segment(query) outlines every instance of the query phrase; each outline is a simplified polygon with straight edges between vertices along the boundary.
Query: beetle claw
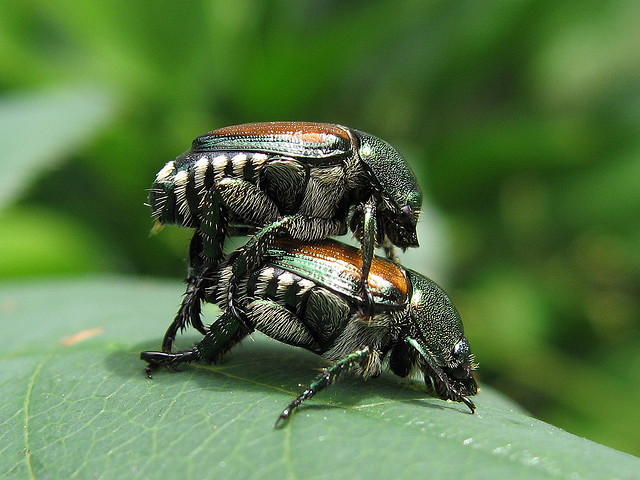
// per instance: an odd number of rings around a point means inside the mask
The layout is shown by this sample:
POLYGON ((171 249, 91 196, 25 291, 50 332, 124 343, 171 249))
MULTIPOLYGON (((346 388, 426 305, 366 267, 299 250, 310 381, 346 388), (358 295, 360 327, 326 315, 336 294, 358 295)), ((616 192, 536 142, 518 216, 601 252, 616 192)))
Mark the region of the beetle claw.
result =
POLYGON ((374 314, 374 310, 375 300, 367 282, 363 281, 360 285, 360 290, 359 294, 364 300, 364 304, 359 307, 359 311, 361 316, 369 322, 371 322, 374 314))
POLYGON ((187 361, 188 356, 183 353, 175 353, 177 354, 153 351, 145 351, 140 353, 140 358, 149 363, 145 368, 145 372, 149 378, 153 378, 153 372, 164 365, 170 372, 177 372, 181 371, 178 366, 178 364, 187 361))
POLYGON ((150 364, 145 367, 145 372, 148 378, 151 379, 153 378, 153 371, 157 368, 153 365, 150 364))

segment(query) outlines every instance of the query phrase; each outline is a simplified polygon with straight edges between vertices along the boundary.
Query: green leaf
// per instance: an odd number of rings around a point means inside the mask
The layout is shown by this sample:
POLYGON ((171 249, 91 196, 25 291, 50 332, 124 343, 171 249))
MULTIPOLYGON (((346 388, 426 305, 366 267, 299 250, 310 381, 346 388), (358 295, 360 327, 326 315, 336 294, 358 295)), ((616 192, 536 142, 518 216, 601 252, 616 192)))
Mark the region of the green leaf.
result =
MULTIPOLYGON (((0 362, 0 383, 4 397, 0 407, 0 478, 176 478, 438 478, 634 478, 640 470, 640 459, 585 440, 532 418, 488 387, 475 398, 477 414, 468 414, 464 406, 428 397, 418 382, 403 381, 389 374, 367 382, 348 377, 305 404, 283 430, 271 428, 280 411, 315 375, 323 359, 298 349, 285 346, 258 334, 233 350, 219 366, 187 366, 182 373, 157 372, 152 380, 145 377, 139 351, 157 348, 181 296, 181 283, 117 278, 89 278, 80 280, 6 283, 0 291, 0 324, 5 340, 0 362)), ((187 347, 196 337, 180 338, 181 347, 187 347)))

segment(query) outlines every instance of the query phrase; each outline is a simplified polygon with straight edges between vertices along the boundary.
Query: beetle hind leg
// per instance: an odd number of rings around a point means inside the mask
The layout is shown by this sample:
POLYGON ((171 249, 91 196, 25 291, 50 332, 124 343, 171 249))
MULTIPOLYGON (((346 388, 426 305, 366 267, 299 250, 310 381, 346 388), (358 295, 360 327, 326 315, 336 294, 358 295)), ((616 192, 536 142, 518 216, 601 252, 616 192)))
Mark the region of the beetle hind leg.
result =
POLYGON ((174 372, 180 371, 178 365, 182 363, 188 363, 197 360, 196 353, 192 349, 187 351, 178 353, 169 353, 153 351, 144 351, 140 353, 140 358, 149 364, 144 368, 146 373, 149 378, 152 378, 154 371, 161 367, 166 367, 169 371, 174 372))
POLYGON ((171 352, 176 333, 191 325, 205 336, 206 330, 201 320, 201 306, 206 294, 206 290, 210 285, 208 272, 213 271, 223 257, 223 249, 227 228, 228 212, 218 188, 211 188, 202 200, 202 219, 191 240, 189 252, 189 275, 186 281, 188 285, 182 304, 172 323, 166 331, 162 344, 162 350, 166 353, 171 352))
POLYGON ((206 272, 202 259, 203 243, 202 233, 197 229, 190 243, 189 264, 189 277, 186 279, 187 287, 182 303, 173 321, 168 328, 163 339, 162 346, 162 351, 166 353, 170 353, 176 336, 179 330, 184 330, 187 326, 191 325, 202 334, 206 334, 206 330, 201 320, 201 307, 205 294, 206 288, 208 284, 205 280, 206 272))
POLYGON ((161 367, 165 367, 172 372, 179 371, 178 364, 195 362, 215 363, 229 350, 246 336, 247 334, 240 321, 229 312, 225 312, 210 326, 203 339, 192 348, 186 351, 174 353, 151 351, 141 352, 140 358, 148 363, 144 370, 151 379, 153 371, 161 367))

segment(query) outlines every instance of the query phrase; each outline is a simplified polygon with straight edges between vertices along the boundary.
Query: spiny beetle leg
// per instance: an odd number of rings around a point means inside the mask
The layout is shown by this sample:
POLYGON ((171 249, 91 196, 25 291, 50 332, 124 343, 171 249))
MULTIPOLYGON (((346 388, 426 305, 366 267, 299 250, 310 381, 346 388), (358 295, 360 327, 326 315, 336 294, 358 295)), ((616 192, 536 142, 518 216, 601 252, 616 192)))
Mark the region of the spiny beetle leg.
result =
POLYGON ((247 326, 238 319, 231 311, 227 311, 217 318, 215 322, 210 326, 208 331, 203 339, 192 348, 197 352, 198 360, 208 363, 215 363, 232 347, 254 330, 251 326, 247 326))
POLYGON ((249 334, 253 329, 248 326, 248 321, 245 314, 240 310, 236 304, 238 285, 237 279, 244 277, 248 273, 260 267, 262 260, 271 246, 277 234, 286 229, 289 224, 294 221, 296 217, 285 217, 263 228, 242 247, 238 251, 238 255, 235 259, 232 266, 232 274, 229 286, 227 301, 229 310, 234 317, 239 319, 249 334))
POLYGON ((145 367, 145 371, 148 377, 152 378, 153 371, 160 367, 164 366, 170 371, 174 372, 180 370, 176 367, 181 363, 186 363, 198 360, 197 359, 197 352, 193 350, 188 350, 188 351, 177 353, 170 353, 151 351, 145 351, 140 353, 140 358, 150 364, 145 367))
POLYGON ((190 324, 202 334, 206 334, 206 330, 201 320, 201 308, 205 290, 203 283, 202 278, 198 276, 196 277, 192 276, 187 279, 188 286, 181 306, 172 323, 166 331, 162 344, 162 351, 170 354, 177 332, 190 324))
POLYGON ((364 214, 364 219, 361 249, 363 260, 361 283, 361 288, 366 304, 363 310, 363 314, 369 318, 372 318, 374 307, 374 300, 368 284, 368 278, 373 259, 377 234, 376 207, 373 197, 363 204, 364 214))
POLYGON ((363 367, 369 357, 370 349, 366 346, 361 349, 355 351, 339 360, 332 366, 326 369, 311 383, 309 387, 285 408, 274 424, 274 428, 280 428, 284 426, 292 414, 295 409, 308 399, 327 387, 335 381, 346 371, 358 364, 363 367))
POLYGON ((205 295, 206 286, 204 281, 205 273, 202 255, 202 245, 203 241, 201 232, 197 229, 190 243, 189 264, 189 276, 186 281, 187 287, 183 301, 173 321, 166 331, 162 344, 162 351, 170 354, 177 332, 192 324, 200 333, 205 334, 206 330, 201 320, 201 305, 205 295))
POLYGON ((312 241, 346 233, 346 225, 342 220, 326 219, 309 219, 301 215, 293 215, 279 219, 261 229, 239 250, 232 267, 232 275, 228 291, 227 302, 230 310, 238 318, 247 323, 242 312, 235 306, 237 295, 237 280, 260 267, 267 252, 273 246, 276 236, 285 230, 294 238, 306 241, 312 241))
POLYGON ((263 228, 255 235, 238 251, 238 255, 234 261, 232 273, 234 277, 242 276, 260 266, 261 259, 272 245, 277 234, 288 228, 286 227, 295 220, 297 216, 291 216, 282 218, 263 228))
POLYGON ((228 215, 228 210, 222 199, 218 188, 212 188, 205 196, 203 200, 202 215, 202 220, 199 228, 202 239, 200 252, 202 263, 207 266, 215 266, 223 256, 224 243, 227 231, 228 215))
POLYGON ((171 352, 176 333, 191 324, 204 335, 206 331, 201 321, 201 305, 205 297, 206 285, 204 278, 206 274, 206 269, 216 267, 223 255, 223 247, 226 233, 227 213, 222 203, 220 193, 214 188, 208 192, 203 200, 202 219, 200 226, 194 233, 190 244, 189 257, 189 275, 187 279, 187 289, 182 304, 173 321, 166 332, 162 344, 162 350, 167 353, 171 352))
POLYGON ((225 312, 210 326, 203 339, 191 349, 183 352, 173 353, 150 351, 145 351, 140 354, 140 358, 148 363, 144 370, 151 379, 154 370, 161 367, 165 367, 172 372, 179 371, 178 364, 202 361, 207 363, 211 363, 216 361, 235 344, 241 340, 246 334, 243 330, 240 322, 229 312, 225 312))

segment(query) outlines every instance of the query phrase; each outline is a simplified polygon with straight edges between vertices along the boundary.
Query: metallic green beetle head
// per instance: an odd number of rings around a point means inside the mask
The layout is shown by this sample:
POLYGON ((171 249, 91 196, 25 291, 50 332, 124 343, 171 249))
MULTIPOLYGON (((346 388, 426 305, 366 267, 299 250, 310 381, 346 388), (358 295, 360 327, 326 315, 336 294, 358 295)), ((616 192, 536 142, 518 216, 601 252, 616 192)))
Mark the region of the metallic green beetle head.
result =
POLYGON ((418 246, 416 227, 422 204, 422 193, 418 185, 416 177, 405 160, 396 149, 386 142, 374 136, 357 130, 353 130, 358 142, 358 156, 371 171, 379 183, 379 192, 382 196, 383 203, 379 206, 381 215, 385 224, 386 233, 392 243, 397 246, 402 248, 418 246))
POLYGON ((475 407, 465 396, 477 394, 477 385, 471 371, 476 368, 468 341, 464 334, 463 324, 457 310, 447 295, 437 284, 425 277, 412 271, 408 271, 413 285, 413 291, 410 303, 411 315, 414 321, 415 330, 409 334, 405 340, 417 353, 417 363, 424 375, 425 383, 441 398, 464 402, 473 411, 475 407))

